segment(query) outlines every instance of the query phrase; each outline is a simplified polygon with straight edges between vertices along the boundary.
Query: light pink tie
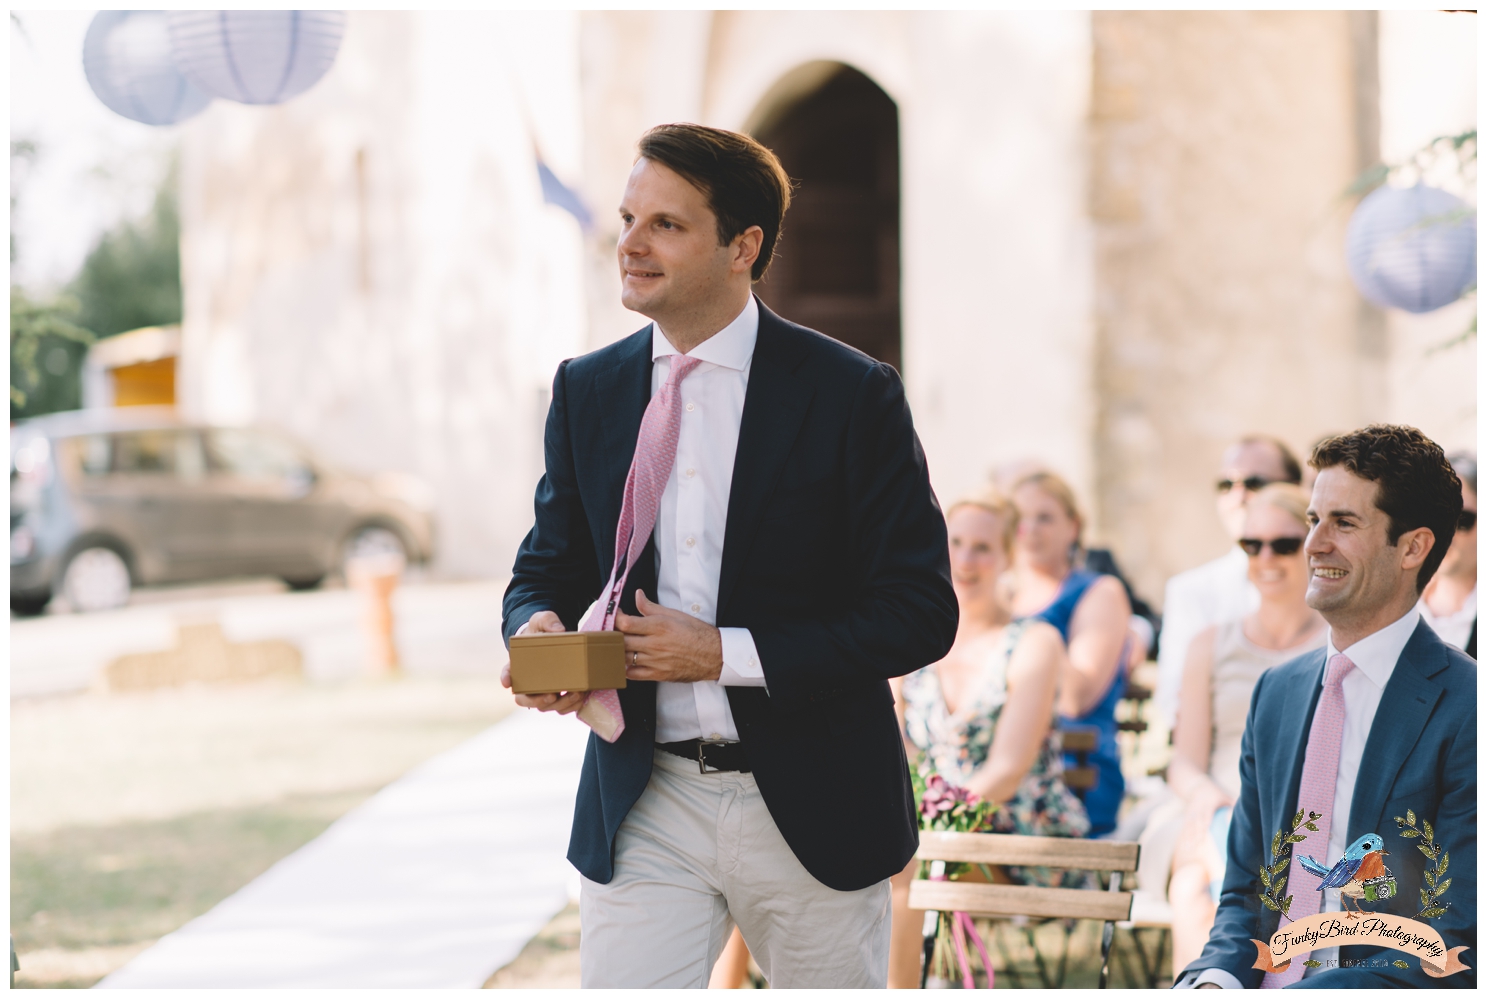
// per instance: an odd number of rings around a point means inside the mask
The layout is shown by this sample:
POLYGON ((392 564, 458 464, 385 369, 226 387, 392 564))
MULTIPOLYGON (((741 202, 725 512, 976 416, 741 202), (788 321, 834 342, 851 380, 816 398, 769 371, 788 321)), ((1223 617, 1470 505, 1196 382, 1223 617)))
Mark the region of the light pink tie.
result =
MULTIPOLYGON (((1296 810, 1318 813, 1317 832, 1307 832, 1306 842, 1294 845, 1287 886, 1294 897, 1289 918, 1297 921, 1319 912, 1323 894, 1316 890, 1322 879, 1307 872, 1294 860, 1295 850, 1306 850, 1308 855, 1322 863, 1326 861, 1344 725, 1345 706, 1341 683, 1356 665, 1340 652, 1328 661, 1323 688, 1310 727, 1296 810)), ((1284 972, 1267 972, 1261 988, 1281 988, 1300 980, 1305 971, 1303 955, 1297 954, 1284 972)), ((1288 831, 1290 816, 1286 816, 1288 831)))
MULTIPOLYGON (((642 419, 632 463, 625 484, 619 521, 617 525, 614 568, 595 612, 579 627, 586 631, 612 630, 628 575, 652 535, 659 512, 660 499, 674 467, 682 410, 679 383, 702 361, 681 355, 671 355, 669 377, 650 401, 642 419)), ((618 739, 625 727, 617 690, 592 691, 576 714, 601 738, 612 743, 618 739)))

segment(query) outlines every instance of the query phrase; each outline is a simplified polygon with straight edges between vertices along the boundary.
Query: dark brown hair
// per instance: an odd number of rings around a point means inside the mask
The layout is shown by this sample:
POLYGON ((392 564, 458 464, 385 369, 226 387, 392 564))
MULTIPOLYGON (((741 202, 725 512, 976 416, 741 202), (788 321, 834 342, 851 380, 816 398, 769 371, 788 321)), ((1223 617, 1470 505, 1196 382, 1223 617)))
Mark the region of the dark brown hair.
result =
POLYGON ((1421 567, 1417 580, 1417 592, 1423 591, 1450 547, 1463 505, 1461 482, 1441 448, 1418 430, 1408 426, 1375 424, 1354 432, 1325 439, 1316 445, 1309 463, 1318 470, 1340 465, 1357 476, 1380 484, 1376 504, 1389 519, 1388 540, 1393 546, 1404 532, 1424 527, 1432 531, 1435 542, 1421 567))
POLYGON ((752 226, 759 226, 763 233, 760 250, 751 272, 754 282, 761 279, 771 261, 790 200, 790 180, 775 154, 748 135, 694 124, 685 123, 656 126, 645 133, 638 144, 639 157, 667 166, 703 193, 716 217, 719 245, 725 246, 752 226))

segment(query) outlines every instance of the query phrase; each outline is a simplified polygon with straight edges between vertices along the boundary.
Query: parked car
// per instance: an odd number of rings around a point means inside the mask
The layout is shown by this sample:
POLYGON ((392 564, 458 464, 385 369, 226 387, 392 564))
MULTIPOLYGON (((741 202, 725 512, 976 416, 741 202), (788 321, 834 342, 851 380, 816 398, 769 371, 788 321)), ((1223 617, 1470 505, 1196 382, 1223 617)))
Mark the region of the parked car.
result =
POLYGON ((55 414, 15 424, 11 434, 11 608, 18 613, 39 613, 54 595, 63 595, 75 611, 123 606, 134 586, 250 575, 278 576, 294 589, 312 588, 358 554, 396 553, 417 564, 433 555, 432 492, 422 482, 403 474, 353 475, 326 467, 291 439, 266 429, 201 426, 180 421, 170 409, 131 407, 55 414))

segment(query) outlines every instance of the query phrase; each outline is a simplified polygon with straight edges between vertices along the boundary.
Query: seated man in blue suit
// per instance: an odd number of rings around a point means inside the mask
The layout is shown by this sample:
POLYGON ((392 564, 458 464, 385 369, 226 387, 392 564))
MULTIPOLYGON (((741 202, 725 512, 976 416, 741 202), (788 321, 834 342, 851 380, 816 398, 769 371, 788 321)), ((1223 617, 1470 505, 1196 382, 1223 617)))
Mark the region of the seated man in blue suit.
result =
MULTIPOLYGON (((1437 979, 1424 974, 1416 957, 1371 945, 1322 949, 1294 957, 1285 973, 1256 969, 1257 940, 1269 940, 1283 918, 1261 903, 1260 869, 1270 864, 1271 839, 1301 810, 1318 813, 1317 829, 1293 849, 1331 869, 1360 837, 1378 833, 1397 884, 1397 904, 1369 904, 1367 908, 1407 916, 1414 914, 1427 864, 1415 838, 1403 838, 1394 818, 1411 812, 1432 825, 1437 842, 1449 853, 1449 906, 1429 923, 1451 948, 1476 945, 1476 664, 1439 640, 1414 607, 1449 546, 1462 508, 1460 483, 1440 448, 1412 427, 1374 426, 1318 443, 1310 462, 1319 471, 1308 516, 1312 525, 1305 546, 1311 573, 1306 600, 1331 625, 1327 647, 1265 672, 1255 688, 1242 745, 1240 796, 1234 807, 1225 879, 1216 920, 1205 950, 1179 977, 1175 987, 1476 987, 1474 970, 1437 979)), ((1339 889, 1317 890, 1323 879, 1292 862, 1283 893, 1293 897, 1288 919, 1342 909, 1339 889)))

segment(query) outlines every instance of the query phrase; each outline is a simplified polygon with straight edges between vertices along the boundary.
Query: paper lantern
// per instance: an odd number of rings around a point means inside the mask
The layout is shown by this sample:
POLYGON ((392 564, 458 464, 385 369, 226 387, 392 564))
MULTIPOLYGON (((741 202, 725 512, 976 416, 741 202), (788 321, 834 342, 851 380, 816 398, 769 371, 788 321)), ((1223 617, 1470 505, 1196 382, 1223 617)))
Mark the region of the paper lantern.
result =
POLYGON ((94 17, 86 34, 83 49, 83 65, 88 83, 101 102, 115 113, 145 124, 161 126, 180 122, 205 109, 212 96, 192 84, 179 70, 174 60, 166 16, 164 11, 102 11, 94 17))
POLYGON ((288 100, 313 86, 332 67, 348 20, 344 11, 233 10, 229 11, 170 11, 167 18, 176 61, 180 69, 198 86, 216 96, 247 104, 275 104, 288 100))
POLYGON ((1346 246, 1348 268, 1356 286, 1365 297, 1379 306, 1403 309, 1415 313, 1429 312, 1456 301, 1476 277, 1476 212, 1462 200, 1443 190, 1419 184, 1409 188, 1381 187, 1365 197, 1354 212, 1347 229, 1346 246))

